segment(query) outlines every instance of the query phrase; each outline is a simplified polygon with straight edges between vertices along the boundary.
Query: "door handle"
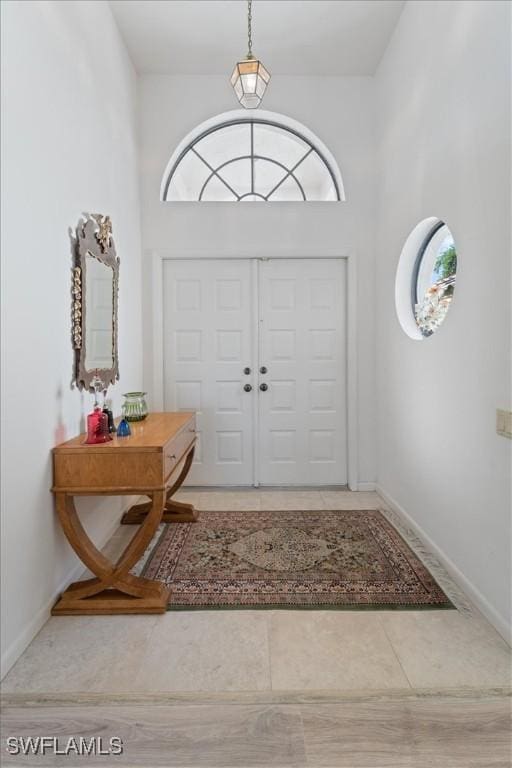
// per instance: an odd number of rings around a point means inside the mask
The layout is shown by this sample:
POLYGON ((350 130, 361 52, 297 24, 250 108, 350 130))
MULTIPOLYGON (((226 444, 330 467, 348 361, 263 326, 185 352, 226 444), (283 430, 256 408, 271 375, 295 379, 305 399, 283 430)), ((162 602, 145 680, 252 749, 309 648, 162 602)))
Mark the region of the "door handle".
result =
POLYGON ((259 389, 262 391, 267 391, 268 389, 268 385, 266 383, 262 383, 261 385, 260 383, 259 389))
POLYGON ((266 366, 262 366, 260 369, 260 373, 262 374, 266 374, 268 370, 266 366))
POLYGON ((252 386, 250 384, 246 384, 243 388, 245 392, 249 392, 252 391, 252 386))

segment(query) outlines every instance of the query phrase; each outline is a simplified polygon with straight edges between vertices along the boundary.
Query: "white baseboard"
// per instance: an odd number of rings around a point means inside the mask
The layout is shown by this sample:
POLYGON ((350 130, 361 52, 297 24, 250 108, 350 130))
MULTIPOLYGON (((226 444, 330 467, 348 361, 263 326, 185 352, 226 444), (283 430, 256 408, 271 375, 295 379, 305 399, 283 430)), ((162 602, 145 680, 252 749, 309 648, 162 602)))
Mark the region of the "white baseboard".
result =
POLYGON ((487 599, 478 589, 459 569, 441 548, 404 509, 400 504, 377 483, 376 491, 382 498, 404 521, 424 543, 430 551, 434 554, 450 576, 463 591, 470 600, 493 626, 509 645, 512 645, 512 628, 490 603, 487 599))
MULTIPOLYGON (((1 655, 1 672, 0 679, 3 679, 50 617, 52 608, 57 599, 70 583, 80 578, 86 568, 82 562, 78 562, 60 583, 46 603, 29 622, 21 633, 1 655)), ((107 529, 96 545, 100 549, 105 546, 119 526, 120 517, 115 520, 107 529)))
POLYGON ((361 481, 363 482, 358 482, 357 487, 357 491, 362 492, 372 492, 376 490, 376 483, 371 481, 361 481))

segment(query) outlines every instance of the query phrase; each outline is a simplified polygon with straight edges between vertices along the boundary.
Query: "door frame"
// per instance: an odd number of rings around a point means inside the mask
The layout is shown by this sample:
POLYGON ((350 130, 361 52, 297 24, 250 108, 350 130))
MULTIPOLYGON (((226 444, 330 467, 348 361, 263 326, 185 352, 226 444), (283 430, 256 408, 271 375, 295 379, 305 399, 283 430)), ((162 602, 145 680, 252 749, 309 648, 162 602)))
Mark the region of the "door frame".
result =
MULTIPOLYGON (((269 257, 248 255, 227 255, 215 253, 186 253, 182 255, 173 254, 159 250, 148 251, 151 268, 150 294, 152 307, 151 324, 152 335, 151 404, 155 411, 163 411, 164 369, 163 323, 163 270, 165 261, 182 260, 250 260, 253 264, 253 272, 256 276, 257 262, 273 259, 313 260, 318 259, 337 260, 344 259, 346 263, 347 304, 346 309, 347 330, 346 345, 347 354, 346 373, 347 473, 348 486, 351 491, 357 491, 359 482, 358 441, 358 394, 357 323, 357 261, 353 251, 324 256, 288 255, 278 255, 269 257)), ((256 449, 254 467, 257 478, 258 453, 256 449)), ((253 280, 253 290, 257 292, 257 281, 253 280)), ((253 323, 253 333, 257 334, 257 323, 253 323)), ((259 408, 255 397, 254 408, 259 408)), ((259 309, 255 306, 256 314, 259 309)))

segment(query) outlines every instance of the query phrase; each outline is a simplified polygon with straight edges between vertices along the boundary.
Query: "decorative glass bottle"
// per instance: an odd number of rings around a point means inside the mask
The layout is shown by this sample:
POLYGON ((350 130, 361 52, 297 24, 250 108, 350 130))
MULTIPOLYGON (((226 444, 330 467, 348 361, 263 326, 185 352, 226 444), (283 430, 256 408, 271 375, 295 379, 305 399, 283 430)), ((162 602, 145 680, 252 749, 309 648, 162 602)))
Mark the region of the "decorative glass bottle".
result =
POLYGON ((130 392, 123 395, 125 401, 122 406, 123 417, 129 422, 143 421, 149 413, 145 399, 146 392, 130 392))
POLYGON ((87 438, 85 442, 87 444, 93 444, 104 443, 113 439, 109 432, 107 415, 103 412, 99 405, 96 405, 91 413, 87 417, 87 438))
POLYGON ((106 398, 106 390, 104 394, 103 413, 107 416, 108 426, 108 430, 111 434, 116 432, 116 426, 115 428, 113 413, 111 409, 111 400, 106 398))
POLYGON ((117 437, 127 437, 131 435, 131 430, 129 424, 124 416, 119 423, 117 430, 117 437))
POLYGON ((104 389, 103 383, 99 378, 96 370, 96 374, 91 383, 94 388, 95 394, 95 401, 93 411, 87 415, 87 436, 84 444, 96 444, 103 443, 113 440, 109 431, 108 416, 102 409, 99 404, 98 399, 99 392, 104 389))

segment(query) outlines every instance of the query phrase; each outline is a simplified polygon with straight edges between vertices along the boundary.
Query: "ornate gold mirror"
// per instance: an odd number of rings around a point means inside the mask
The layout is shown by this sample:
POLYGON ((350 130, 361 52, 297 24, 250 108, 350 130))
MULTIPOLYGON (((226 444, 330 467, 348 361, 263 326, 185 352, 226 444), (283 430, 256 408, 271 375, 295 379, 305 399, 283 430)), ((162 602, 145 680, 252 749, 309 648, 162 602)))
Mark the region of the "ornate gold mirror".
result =
POLYGON ((116 255, 110 218, 99 214, 85 214, 85 219, 80 220, 76 232, 73 274, 72 336, 75 353, 75 364, 74 381, 79 389, 90 389, 92 380, 96 373, 106 386, 119 378, 117 341, 119 260, 116 255))

